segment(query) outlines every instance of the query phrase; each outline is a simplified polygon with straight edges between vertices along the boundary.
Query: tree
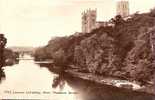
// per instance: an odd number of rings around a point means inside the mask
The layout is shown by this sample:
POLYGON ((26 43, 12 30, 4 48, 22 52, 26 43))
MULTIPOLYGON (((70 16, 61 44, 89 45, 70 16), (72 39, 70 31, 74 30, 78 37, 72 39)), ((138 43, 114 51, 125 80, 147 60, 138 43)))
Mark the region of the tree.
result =
POLYGON ((4 54, 4 49, 7 42, 7 40, 4 36, 4 34, 0 34, 0 70, 2 66, 3 68, 5 60, 4 59, 4 55, 3 52, 4 54))
POLYGON ((116 17, 111 19, 112 23, 114 23, 116 27, 117 26, 123 24, 125 22, 121 15, 116 15, 118 16, 114 16, 116 17))

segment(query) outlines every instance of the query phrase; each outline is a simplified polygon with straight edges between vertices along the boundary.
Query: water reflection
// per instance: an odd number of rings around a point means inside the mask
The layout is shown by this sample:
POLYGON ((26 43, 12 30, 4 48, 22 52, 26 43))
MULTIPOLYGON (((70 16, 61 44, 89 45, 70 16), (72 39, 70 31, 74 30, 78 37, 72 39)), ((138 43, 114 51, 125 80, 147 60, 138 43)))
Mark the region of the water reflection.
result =
MULTIPOLYGON (((1 81, 5 79, 6 77, 6 76, 4 71, 5 67, 1 67, 3 68, 0 68, 0 84, 1 82, 1 81)), ((5 62, 4 66, 13 66, 13 64, 19 64, 19 60, 18 59, 14 59, 16 60, 12 63, 8 63, 6 64, 5 62)))
POLYGON ((61 74, 57 76, 53 79, 53 82, 52 87, 55 88, 59 87, 61 91, 62 90, 63 90, 65 85, 65 81, 63 75, 64 74, 61 74))
POLYGON ((5 79, 5 75, 4 70, 0 68, 0 81, 1 83, 2 79, 5 79))
POLYGON ((64 75, 59 75, 49 71, 47 68, 40 67, 32 60, 20 60, 19 63, 12 66, 8 66, 4 67, 4 71, 2 71, 0 76, 4 76, 4 72, 5 72, 6 78, 4 81, 3 79, 0 85, 0 99, 31 99, 39 99, 46 100, 44 99, 51 100, 79 100, 81 99, 76 99, 76 95, 72 94, 69 94, 69 92, 73 92, 74 91, 66 82, 62 76, 64 75), (3 72, 3 75, 2 73, 3 72))
POLYGON ((77 77, 73 77, 70 75, 66 73, 61 73, 60 75, 55 77, 53 80, 52 88, 59 88, 66 91, 64 88, 66 84, 70 87, 72 88, 72 94, 78 98, 78 99, 75 100, 154 100, 155 98, 155 96, 154 96, 150 94, 143 93, 132 91, 133 90, 121 89, 116 87, 105 85, 97 84, 97 83, 86 80, 81 79, 77 77))
POLYGON ((81 79, 76 77, 71 77, 69 74, 67 79, 66 77, 66 80, 69 86, 73 88, 75 91, 79 93, 81 98, 83 98, 80 100, 155 100, 155 96, 149 94, 137 92, 130 90, 125 89, 121 89, 116 87, 105 85, 98 84, 90 81, 84 80, 81 79))
MULTIPOLYGON (((73 76, 61 71, 61 73, 57 74, 54 72, 59 72, 52 69, 50 69, 50 70, 45 67, 41 67, 36 64, 33 60, 20 60, 19 64, 17 64, 13 66, 8 66, 4 67, 4 70, 1 70, 1 76, 5 76, 6 74, 6 78, 0 85, 0 99, 2 98, 1 95, 2 96, 8 99, 20 99, 18 98, 27 99, 38 99, 59 100, 153 100, 153 96, 149 94, 144 93, 140 93, 114 87, 105 85, 98 84, 90 81, 79 79, 81 78, 73 77, 73 76), (21 94, 10 94, 3 92, 7 90, 8 90, 12 92, 25 92, 21 94), (37 94, 32 94, 32 92, 35 93, 39 93, 37 94), (28 93, 30 94, 25 94, 28 93)), ((51 67, 53 66, 48 66, 51 67)))

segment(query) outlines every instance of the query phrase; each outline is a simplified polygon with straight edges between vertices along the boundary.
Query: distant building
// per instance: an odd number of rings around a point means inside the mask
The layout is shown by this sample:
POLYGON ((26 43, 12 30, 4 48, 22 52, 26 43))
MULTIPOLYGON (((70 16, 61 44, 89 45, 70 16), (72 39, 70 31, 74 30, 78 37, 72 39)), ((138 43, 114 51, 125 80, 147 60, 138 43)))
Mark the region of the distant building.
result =
MULTIPOLYGON (((97 17, 97 10, 96 9, 94 10, 89 9, 89 10, 83 12, 82 15, 82 33, 89 33, 93 30, 101 27, 112 26, 114 25, 110 22, 100 21, 96 21, 97 17)), ((80 33, 76 33, 76 35, 78 34, 80 33)))
POLYGON ((117 2, 116 11, 117 15, 122 15, 120 16, 125 17, 129 16, 129 2, 125 0, 122 0, 117 2))
MULTIPOLYGON (((101 27, 112 26, 113 28, 114 24, 112 22, 108 21, 107 22, 103 21, 96 21, 97 17, 97 10, 87 9, 89 10, 84 11, 82 14, 82 33, 89 33, 93 30, 101 27)), ((117 14, 115 15, 121 15, 126 21, 129 17, 130 19, 129 12, 129 2, 126 0, 122 0, 117 2, 117 8, 116 6, 117 10, 116 8, 117 14)))
POLYGON ((95 30, 96 21, 97 13, 96 9, 94 10, 88 9, 88 10, 83 12, 82 15, 82 32, 84 33, 88 33, 92 31, 94 28, 95 30))

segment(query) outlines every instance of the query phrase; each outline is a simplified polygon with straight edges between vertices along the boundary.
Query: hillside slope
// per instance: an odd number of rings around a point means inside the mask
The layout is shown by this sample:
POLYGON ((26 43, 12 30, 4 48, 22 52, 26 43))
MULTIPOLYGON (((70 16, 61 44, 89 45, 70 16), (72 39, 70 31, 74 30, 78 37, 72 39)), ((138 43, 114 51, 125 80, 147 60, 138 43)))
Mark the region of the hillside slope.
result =
POLYGON ((142 14, 136 14, 132 16, 129 19, 121 21, 120 22, 116 20, 115 27, 102 27, 98 29, 93 30, 91 33, 82 34, 78 36, 61 37, 52 39, 49 41, 48 45, 43 48, 35 51, 37 52, 34 56, 41 58, 41 57, 46 58, 52 58, 57 64, 62 66, 71 65, 71 64, 76 66, 80 69, 84 69, 91 73, 111 76, 124 78, 133 81, 137 81, 141 83, 142 85, 146 84, 151 81, 153 81, 153 75, 155 71, 155 67, 152 64, 151 44, 150 41, 150 28, 154 27, 155 25, 155 18, 154 13, 146 13, 142 14))

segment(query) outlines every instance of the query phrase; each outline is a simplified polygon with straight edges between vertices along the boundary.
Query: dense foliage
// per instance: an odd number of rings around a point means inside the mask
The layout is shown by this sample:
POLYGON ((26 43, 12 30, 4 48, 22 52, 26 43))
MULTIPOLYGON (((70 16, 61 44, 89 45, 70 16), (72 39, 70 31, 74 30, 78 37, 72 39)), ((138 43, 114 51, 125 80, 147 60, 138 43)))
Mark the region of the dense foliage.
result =
POLYGON ((5 64, 7 65, 11 65, 18 62, 18 61, 19 60, 15 59, 19 57, 19 54, 15 52, 14 52, 11 50, 7 48, 5 50, 4 48, 4 53, 3 57, 4 55, 5 64))
POLYGON ((64 65, 68 65, 72 64, 79 67, 79 69, 83 69, 83 68, 95 74, 107 75, 121 77, 131 80, 135 80, 140 82, 144 84, 153 79, 153 75, 155 71, 155 69, 152 65, 151 49, 149 29, 155 25, 155 19, 154 12, 153 10, 149 13, 139 14, 135 14, 133 15, 129 18, 125 20, 120 16, 116 16, 115 18, 111 20, 115 25, 114 27, 110 26, 105 27, 101 27, 98 29, 93 30, 91 33, 76 35, 75 37, 74 35, 67 37, 58 37, 50 40, 47 46, 44 47, 37 50, 35 55, 37 59, 37 57, 48 58, 52 58, 58 64, 64 65))

